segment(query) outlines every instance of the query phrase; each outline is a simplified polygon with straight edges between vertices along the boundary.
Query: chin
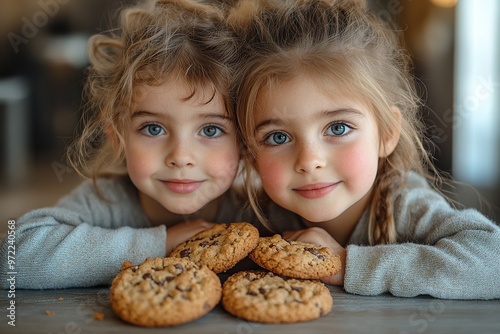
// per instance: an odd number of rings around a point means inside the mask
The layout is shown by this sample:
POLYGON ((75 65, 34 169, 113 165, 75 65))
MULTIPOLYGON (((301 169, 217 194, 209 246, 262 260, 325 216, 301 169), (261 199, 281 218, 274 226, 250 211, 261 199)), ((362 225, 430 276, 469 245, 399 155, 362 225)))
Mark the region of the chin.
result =
POLYGON ((337 215, 329 214, 325 214, 325 212, 321 212, 319 215, 318 212, 314 212, 316 213, 303 213, 305 214, 298 213, 301 217, 309 222, 314 223, 320 223, 328 221, 330 221, 335 218, 339 216, 337 215))
POLYGON ((189 215, 199 211, 202 208, 199 206, 195 206, 191 205, 181 206, 182 205, 174 206, 171 205, 165 208, 172 213, 180 215, 189 215))

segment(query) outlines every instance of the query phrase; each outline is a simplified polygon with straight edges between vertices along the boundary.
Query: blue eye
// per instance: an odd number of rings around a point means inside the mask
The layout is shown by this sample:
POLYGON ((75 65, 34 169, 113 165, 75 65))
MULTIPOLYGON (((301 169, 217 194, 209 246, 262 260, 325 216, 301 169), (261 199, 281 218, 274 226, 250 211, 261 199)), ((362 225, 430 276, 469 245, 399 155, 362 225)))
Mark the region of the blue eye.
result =
POLYGON ((160 125, 156 124, 149 124, 140 129, 142 130, 140 131, 149 136, 157 136, 165 134, 165 132, 163 128, 160 125))
POLYGON ((202 128, 201 132, 202 136, 211 138, 218 137, 223 133, 222 129, 218 127, 213 125, 209 125, 202 128))
POLYGON ((273 133, 272 133, 265 138, 265 143, 271 145, 281 145, 286 143, 290 141, 290 139, 285 133, 281 132, 275 132, 273 133))
POLYGON ((334 123, 330 125, 329 124, 326 135, 341 136, 345 135, 348 133, 353 129, 345 123, 334 123))

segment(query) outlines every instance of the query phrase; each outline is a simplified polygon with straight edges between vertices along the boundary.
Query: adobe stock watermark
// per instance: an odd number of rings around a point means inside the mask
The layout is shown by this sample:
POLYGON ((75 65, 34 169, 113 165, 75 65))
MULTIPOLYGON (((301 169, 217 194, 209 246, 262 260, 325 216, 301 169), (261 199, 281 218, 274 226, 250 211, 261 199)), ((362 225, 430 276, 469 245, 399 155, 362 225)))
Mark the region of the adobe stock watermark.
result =
POLYGON ((78 306, 76 310, 76 315, 81 317, 80 321, 69 321, 64 324, 60 331, 54 332, 48 332, 48 334, 77 334, 86 333, 86 326, 95 321, 101 320, 95 316, 98 314, 104 315, 110 308, 109 295, 107 290, 102 290, 97 293, 95 303, 90 304, 83 304, 78 306))
MULTIPOLYGON (((474 116, 475 112, 481 107, 481 103, 493 97, 500 85, 500 82, 493 81, 491 76, 489 77, 482 77, 478 78, 474 87, 469 94, 460 99, 459 101, 455 102, 452 108, 447 109, 439 120, 442 124, 443 127, 450 127, 453 129, 463 126, 465 121, 474 116)), ((437 143, 442 143, 448 140, 448 136, 436 124, 431 130, 432 140, 437 143)))
POLYGON ((397 28, 397 24, 394 20, 395 16, 400 14, 403 12, 404 8, 400 0, 389 0, 386 5, 384 9, 380 9, 374 12, 374 14, 380 18, 383 21, 390 24, 394 30, 397 28))
MULTIPOLYGON (((254 322, 250 322, 241 320, 243 321, 239 321, 239 322, 236 328, 236 334, 254 334, 256 329, 257 328, 261 326, 262 326, 262 324, 254 322)), ((229 334, 227 331, 223 333, 225 334, 229 334)))
POLYGON ((426 331, 431 323, 437 319, 437 316, 445 311, 446 307, 444 302, 440 300, 432 300, 427 307, 421 306, 419 310, 412 313, 409 317, 408 321, 413 330, 409 331, 403 331, 398 334, 422 333, 426 331))
POLYGON ((39 29, 47 25, 50 19, 57 15, 60 10, 60 6, 68 3, 72 0, 39 0, 37 3, 41 10, 36 11, 31 17, 22 16, 21 21, 22 22, 21 35, 12 32, 8 33, 7 37, 16 55, 19 51, 19 47, 23 44, 27 44, 39 33, 39 29))
POLYGON ((57 161, 53 161, 51 164, 52 169, 54 172, 60 184, 61 183, 64 181, 63 175, 74 172, 74 169, 69 166, 64 164, 57 161))

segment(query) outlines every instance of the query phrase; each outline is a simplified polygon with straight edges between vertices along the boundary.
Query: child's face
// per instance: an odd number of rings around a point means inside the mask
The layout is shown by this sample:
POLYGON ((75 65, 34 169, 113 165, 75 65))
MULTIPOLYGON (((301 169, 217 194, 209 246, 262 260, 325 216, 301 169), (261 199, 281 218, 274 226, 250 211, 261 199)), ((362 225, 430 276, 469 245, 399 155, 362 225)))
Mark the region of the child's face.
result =
POLYGON ((262 92, 259 96, 255 116, 257 148, 257 157, 255 166, 261 177, 264 189, 271 199, 281 206, 298 214, 309 222, 326 222, 338 218, 345 212, 359 216, 367 204, 376 175, 379 157, 382 153, 376 121, 368 107, 356 100, 346 96, 338 90, 330 90, 335 93, 326 94, 313 80, 304 77, 281 83, 270 92, 262 92))
POLYGON ((191 94, 191 89, 185 82, 171 82, 158 86, 139 86, 135 107, 132 112, 129 130, 126 136, 126 145, 125 150, 128 172, 132 181, 139 190, 142 202, 154 200, 171 212, 177 214, 190 214, 196 212, 228 190, 232 184, 238 169, 239 154, 234 123, 228 116, 221 95, 217 94, 211 99, 213 92, 212 88, 198 89, 192 98, 187 99, 191 94))

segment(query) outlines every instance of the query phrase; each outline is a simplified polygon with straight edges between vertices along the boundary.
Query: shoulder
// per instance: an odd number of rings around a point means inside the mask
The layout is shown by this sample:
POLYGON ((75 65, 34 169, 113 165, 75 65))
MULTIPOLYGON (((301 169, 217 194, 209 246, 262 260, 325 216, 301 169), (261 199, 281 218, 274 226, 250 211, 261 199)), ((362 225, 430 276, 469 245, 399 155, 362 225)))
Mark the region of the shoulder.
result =
POLYGON ((424 208, 430 205, 433 206, 439 206, 445 209, 452 209, 447 199, 430 185, 426 178, 414 172, 410 172, 407 176, 406 181, 402 190, 394 196, 395 208, 400 210, 409 209, 414 210, 421 207, 424 208))
POLYGON ((428 190, 433 191, 433 189, 426 178, 423 176, 415 172, 409 172, 407 175, 405 184, 404 191, 410 191, 419 189, 422 190, 428 190))
POLYGON ((136 189, 128 177, 114 177, 110 178, 97 178, 94 183, 91 179, 83 182, 68 195, 60 199, 56 206, 58 208, 80 213, 85 216, 115 218, 129 216, 138 219, 142 217, 143 213, 139 201, 136 189))
POLYGON ((77 187, 65 197, 61 198, 60 203, 63 203, 67 201, 71 201, 79 198, 88 200, 95 199, 100 201, 104 200, 112 202, 123 199, 128 197, 137 196, 135 188, 131 182, 127 177, 112 177, 108 178, 99 178, 94 181, 92 180, 85 180, 77 187))
POLYGON ((417 241, 425 238, 427 242, 431 242, 430 236, 444 233, 451 234, 466 230, 489 230, 494 227, 494 223, 475 209, 458 209, 451 205, 447 198, 436 190, 427 182, 425 178, 412 172, 408 177, 405 188, 400 193, 395 196, 394 205, 394 216, 398 233, 400 237, 408 241, 417 241))

